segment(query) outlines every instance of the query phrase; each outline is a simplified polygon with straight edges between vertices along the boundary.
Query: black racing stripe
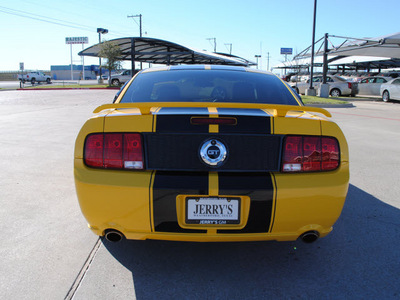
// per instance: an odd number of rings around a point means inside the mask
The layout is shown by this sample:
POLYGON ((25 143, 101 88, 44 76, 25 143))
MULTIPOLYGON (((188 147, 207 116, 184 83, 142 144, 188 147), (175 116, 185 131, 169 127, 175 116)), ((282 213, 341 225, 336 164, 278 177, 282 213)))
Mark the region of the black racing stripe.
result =
POLYGON ((235 125, 219 125, 219 133, 271 133, 271 119, 270 115, 259 109, 240 109, 222 108, 218 108, 218 113, 220 116, 236 118, 238 123, 235 125))
POLYGON ((161 108, 159 112, 157 112, 156 123, 156 132, 171 133, 182 133, 186 132, 195 133, 208 133, 209 129, 209 125, 195 125, 191 124, 191 118, 194 116, 200 116, 209 115, 208 108, 161 108))
POLYGON ((273 205, 273 197, 274 193, 272 180, 270 173, 257 174, 253 173, 219 173, 219 195, 241 195, 250 197, 250 210, 247 224, 242 230, 218 230, 217 233, 265 233, 269 231, 273 205))
POLYGON ((177 218, 176 203, 176 197, 181 194, 186 195, 208 195, 208 172, 166 172, 158 171, 155 175, 153 187, 153 215, 155 231, 160 232, 202 233, 206 233, 206 230, 200 230, 184 229, 179 226, 177 218))

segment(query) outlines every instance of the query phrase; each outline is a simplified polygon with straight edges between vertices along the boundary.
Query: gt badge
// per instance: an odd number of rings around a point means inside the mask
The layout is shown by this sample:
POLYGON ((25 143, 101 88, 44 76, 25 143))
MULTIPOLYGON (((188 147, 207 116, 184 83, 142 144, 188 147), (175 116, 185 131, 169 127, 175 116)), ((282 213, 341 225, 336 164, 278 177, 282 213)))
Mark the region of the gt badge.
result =
POLYGON ((211 139, 204 142, 200 149, 200 156, 203 161, 207 164, 211 166, 220 166, 225 160, 227 156, 227 150, 225 146, 221 141, 215 139, 211 139))

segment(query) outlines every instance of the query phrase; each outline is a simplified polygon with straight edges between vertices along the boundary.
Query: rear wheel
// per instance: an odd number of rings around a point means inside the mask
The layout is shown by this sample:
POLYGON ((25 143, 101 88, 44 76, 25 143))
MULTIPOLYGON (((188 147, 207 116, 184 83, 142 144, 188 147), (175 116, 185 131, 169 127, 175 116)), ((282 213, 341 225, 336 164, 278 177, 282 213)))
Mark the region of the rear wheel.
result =
POLYGON ((34 77, 33 79, 32 77, 31 82, 32 85, 36 83, 36 79, 34 77))
POLYGON ((47 84, 50 84, 51 83, 51 79, 49 78, 47 78, 46 81, 47 84))
POLYGON ((339 89, 335 88, 331 90, 330 95, 333 97, 340 97, 341 95, 341 91, 339 89))
POLYGON ((389 102, 390 100, 390 95, 388 91, 386 90, 385 90, 382 95, 382 100, 385 102, 389 102))

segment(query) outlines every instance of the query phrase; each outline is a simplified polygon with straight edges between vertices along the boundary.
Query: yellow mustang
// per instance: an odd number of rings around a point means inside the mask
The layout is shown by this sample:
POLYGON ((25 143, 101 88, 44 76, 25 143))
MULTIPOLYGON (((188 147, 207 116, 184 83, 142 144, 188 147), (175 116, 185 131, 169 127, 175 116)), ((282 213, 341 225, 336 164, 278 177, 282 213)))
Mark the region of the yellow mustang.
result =
POLYGON ((267 240, 290 241, 301 237, 304 242, 312 242, 327 235, 340 215, 347 194, 349 178, 349 159, 347 142, 340 128, 327 118, 332 116, 324 109, 304 106, 299 96, 275 75, 257 70, 240 67, 194 65, 148 69, 140 72, 122 89, 113 104, 105 104, 95 109, 95 115, 84 124, 76 140, 74 159, 75 183, 81 209, 94 233, 115 242, 121 239, 156 239, 182 241, 246 241, 267 240))

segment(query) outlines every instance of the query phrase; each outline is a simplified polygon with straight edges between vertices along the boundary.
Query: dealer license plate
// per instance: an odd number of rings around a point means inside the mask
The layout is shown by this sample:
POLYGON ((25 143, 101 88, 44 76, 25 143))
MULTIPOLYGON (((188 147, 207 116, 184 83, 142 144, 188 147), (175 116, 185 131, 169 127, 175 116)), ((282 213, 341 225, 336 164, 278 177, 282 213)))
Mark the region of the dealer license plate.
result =
POLYGON ((186 224, 209 224, 213 225, 226 224, 240 224, 240 197, 186 197, 186 224))

